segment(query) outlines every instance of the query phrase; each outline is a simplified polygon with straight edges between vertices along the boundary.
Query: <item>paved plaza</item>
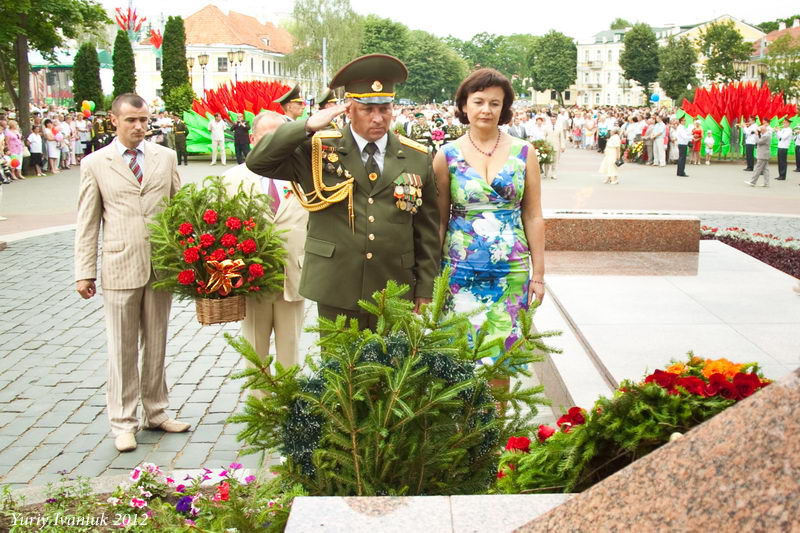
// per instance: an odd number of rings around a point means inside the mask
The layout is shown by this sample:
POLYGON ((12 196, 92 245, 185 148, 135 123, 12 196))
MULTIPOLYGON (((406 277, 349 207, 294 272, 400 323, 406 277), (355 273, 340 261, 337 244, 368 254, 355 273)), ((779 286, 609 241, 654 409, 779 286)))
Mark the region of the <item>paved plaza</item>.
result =
MULTIPOLYGON (((0 239, 9 243, 0 254, 0 483, 17 487, 42 484, 57 479, 59 470, 89 477, 124 474, 144 460, 175 469, 222 466, 236 460, 251 469, 259 466, 261 456, 240 456, 235 434, 242 429, 226 421, 243 403, 241 382, 230 377, 243 366, 240 356, 226 344, 223 332, 238 333, 238 324, 202 327, 196 322, 193 303, 173 301, 167 350, 167 368, 171 414, 192 424, 193 431, 181 435, 144 431, 136 435, 140 446, 132 453, 118 454, 109 435, 105 403, 106 356, 102 296, 83 301, 73 289, 73 230, 79 175, 76 168, 55 176, 30 179, 5 186, 0 213, 9 219, 0 223, 0 239)), ((712 225, 738 225, 753 230, 800 238, 800 174, 790 173, 789 179, 764 190, 745 187, 740 163, 726 163, 687 168, 691 178, 676 178, 674 167, 656 168, 625 164, 622 169, 621 186, 602 185, 597 171, 600 153, 569 149, 557 179, 543 182, 543 205, 549 210, 609 210, 701 213, 702 222, 712 225)), ((207 162, 194 161, 187 167, 179 167, 185 182, 195 182, 224 167, 209 167, 207 162)), ((314 336, 304 332, 301 344, 303 354, 313 350, 314 336)), ((305 324, 315 320, 315 307, 308 305, 305 324)))

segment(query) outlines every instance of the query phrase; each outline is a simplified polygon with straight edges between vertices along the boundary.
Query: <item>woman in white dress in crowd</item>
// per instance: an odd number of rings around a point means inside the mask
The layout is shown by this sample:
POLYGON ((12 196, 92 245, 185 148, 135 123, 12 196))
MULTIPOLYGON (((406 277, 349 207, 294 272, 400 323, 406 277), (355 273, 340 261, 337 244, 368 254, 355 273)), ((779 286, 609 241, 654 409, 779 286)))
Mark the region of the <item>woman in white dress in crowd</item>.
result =
POLYGON ((619 168, 615 163, 621 156, 621 140, 619 134, 619 128, 615 126, 609 130, 609 138, 605 146, 604 156, 599 169, 600 173, 606 176, 604 184, 619 184, 618 178, 619 176, 619 168))

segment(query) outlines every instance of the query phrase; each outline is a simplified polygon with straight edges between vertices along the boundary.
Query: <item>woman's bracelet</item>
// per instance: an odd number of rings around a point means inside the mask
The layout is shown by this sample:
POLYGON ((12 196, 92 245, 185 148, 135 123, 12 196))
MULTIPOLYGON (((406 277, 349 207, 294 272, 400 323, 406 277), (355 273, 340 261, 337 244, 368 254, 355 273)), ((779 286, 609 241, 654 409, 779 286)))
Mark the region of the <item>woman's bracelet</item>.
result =
POLYGON ((534 280, 532 280, 531 283, 535 284, 544 285, 544 281, 534 280))

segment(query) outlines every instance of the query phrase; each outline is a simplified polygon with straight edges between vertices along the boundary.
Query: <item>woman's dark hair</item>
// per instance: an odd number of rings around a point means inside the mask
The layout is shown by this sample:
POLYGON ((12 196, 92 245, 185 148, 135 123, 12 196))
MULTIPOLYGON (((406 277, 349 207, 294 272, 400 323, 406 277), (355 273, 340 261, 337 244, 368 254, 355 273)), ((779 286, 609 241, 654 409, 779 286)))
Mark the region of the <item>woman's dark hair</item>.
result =
POLYGON ((489 68, 482 68, 471 73, 460 85, 455 96, 456 109, 455 114, 457 119, 463 124, 469 124, 468 118, 463 108, 470 94, 484 90, 490 87, 500 87, 503 91, 504 95, 501 114, 499 120, 500 125, 508 124, 512 120, 513 114, 511 109, 514 99, 514 92, 509 79, 496 70, 489 68))
POLYGON ((44 126, 49 126, 47 125, 52 123, 51 118, 50 120, 49 118, 44 121, 44 126))

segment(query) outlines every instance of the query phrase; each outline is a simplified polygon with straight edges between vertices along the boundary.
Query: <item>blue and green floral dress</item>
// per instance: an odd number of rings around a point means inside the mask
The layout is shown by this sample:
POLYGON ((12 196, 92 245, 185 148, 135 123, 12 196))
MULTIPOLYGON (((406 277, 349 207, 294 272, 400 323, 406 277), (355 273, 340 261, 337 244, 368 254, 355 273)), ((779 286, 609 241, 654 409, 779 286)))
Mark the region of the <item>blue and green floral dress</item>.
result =
MULTIPOLYGON (((529 144, 513 137, 508 160, 489 185, 479 172, 468 164, 456 143, 449 143, 443 147, 450 174, 451 213, 443 251, 443 266, 451 266, 450 288, 453 294, 452 307, 457 312, 470 312, 481 307, 485 310, 471 319, 476 329, 486 324, 487 341, 500 338, 507 349, 516 341, 520 333, 517 317, 520 309, 528 309, 529 270, 530 252, 522 222, 522 202, 529 144)), ((498 351, 490 357, 494 360, 501 355, 498 351)))

